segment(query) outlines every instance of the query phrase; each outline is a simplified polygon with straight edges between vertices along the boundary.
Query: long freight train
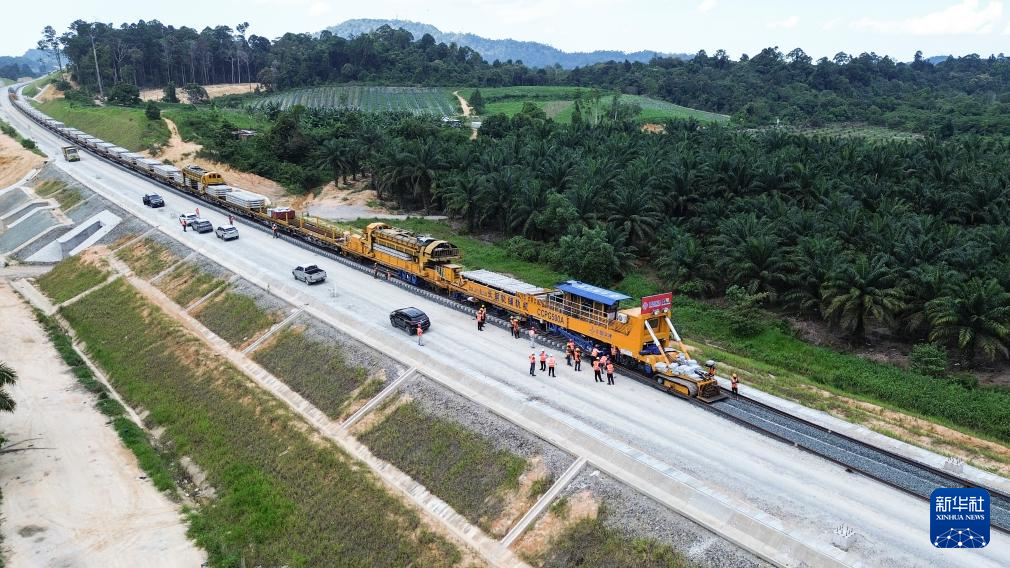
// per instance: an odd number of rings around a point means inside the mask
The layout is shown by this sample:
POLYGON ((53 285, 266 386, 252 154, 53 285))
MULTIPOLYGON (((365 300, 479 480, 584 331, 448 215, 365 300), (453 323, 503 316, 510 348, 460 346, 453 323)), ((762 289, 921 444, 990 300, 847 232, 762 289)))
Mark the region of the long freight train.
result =
POLYGON ((438 290, 457 299, 490 305, 503 315, 515 315, 547 332, 559 333, 589 352, 595 347, 606 353, 616 349, 618 363, 649 376, 661 389, 709 402, 724 398, 715 379, 715 362, 709 361, 702 365, 690 357, 670 318, 669 295, 660 296, 656 302, 643 302, 643 307, 620 307, 630 296, 572 280, 547 289, 489 270, 467 270, 459 264, 462 254, 452 243, 374 222, 361 231, 340 230, 286 208, 270 208, 266 197, 226 185, 221 175, 192 164, 180 169, 97 139, 42 114, 11 90, 10 97, 16 107, 40 125, 95 154, 159 182, 262 225, 277 225, 278 231, 328 251, 348 256, 391 272, 404 281, 438 290))

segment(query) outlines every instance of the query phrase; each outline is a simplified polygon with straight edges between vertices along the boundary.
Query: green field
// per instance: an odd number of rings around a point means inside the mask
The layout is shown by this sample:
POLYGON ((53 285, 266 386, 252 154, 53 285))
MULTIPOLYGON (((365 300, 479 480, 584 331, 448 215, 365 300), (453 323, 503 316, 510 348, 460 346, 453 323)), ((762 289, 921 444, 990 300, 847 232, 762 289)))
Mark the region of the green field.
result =
POLYGON ((276 103, 283 109, 296 105, 301 105, 311 108, 347 108, 370 112, 393 111, 404 111, 416 114, 428 114, 452 116, 459 113, 458 102, 450 90, 439 88, 416 87, 356 86, 342 86, 335 85, 293 89, 255 99, 254 106, 261 107, 269 103, 276 103))
POLYGON ((228 124, 235 129, 247 129, 259 131, 265 130, 271 125, 262 117, 245 111, 220 106, 213 109, 208 109, 204 106, 185 104, 179 104, 159 103, 163 116, 175 123, 183 140, 188 141, 204 142, 200 137, 199 133, 207 130, 208 120, 213 120, 228 124))
POLYGON ((280 319, 278 314, 265 311, 257 305, 255 301, 249 297, 232 291, 226 291, 214 296, 205 303, 200 305, 194 317, 219 336, 235 347, 241 345, 280 319))
MULTIPOLYGON (((593 92, 592 89, 576 87, 542 86, 544 87, 507 87, 479 89, 486 104, 485 116, 499 113, 511 116, 521 111, 524 102, 532 102, 544 110, 548 117, 563 123, 570 123, 574 107, 574 101, 578 96, 583 102, 583 116, 587 117, 588 101, 593 92)), ((642 109, 635 119, 641 122, 660 122, 670 119, 684 119, 691 118, 705 122, 725 122, 729 120, 729 116, 692 109, 645 96, 622 94, 619 99, 623 103, 637 105, 642 109)), ((610 104, 612 93, 600 92, 600 103, 603 108, 610 104)), ((466 89, 459 92, 469 100, 472 96, 474 89, 466 89)))
POLYGON ((180 306, 185 308, 193 302, 225 284, 225 280, 201 270, 199 266, 191 262, 184 262, 158 281, 155 285, 180 306))
POLYGON ((147 119, 142 108, 77 106, 63 99, 57 99, 35 105, 39 110, 53 118, 96 137, 134 151, 147 150, 165 145, 169 138, 169 131, 164 121, 147 119))
POLYGON ((115 255, 130 267, 136 276, 145 279, 151 279, 179 259, 170 250, 153 239, 146 238, 129 246, 118 250, 115 255))
POLYGON ((207 552, 211 567, 270 566, 410 566, 443 567, 456 565, 462 557, 454 545, 428 530, 418 514, 385 489, 368 470, 330 442, 321 440, 282 403, 253 385, 239 370, 227 363, 121 280, 92 294, 61 312, 73 327, 95 362, 105 370, 110 381, 131 406, 147 410, 148 427, 160 429, 163 449, 175 461, 186 455, 204 472, 216 495, 212 501, 189 511, 189 536, 207 552))

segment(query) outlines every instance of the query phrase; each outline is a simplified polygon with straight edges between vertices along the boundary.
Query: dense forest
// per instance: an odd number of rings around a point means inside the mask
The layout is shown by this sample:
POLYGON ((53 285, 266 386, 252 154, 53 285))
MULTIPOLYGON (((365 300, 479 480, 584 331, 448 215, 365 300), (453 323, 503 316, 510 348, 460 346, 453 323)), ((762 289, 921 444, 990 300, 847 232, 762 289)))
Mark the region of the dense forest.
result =
POLYGON ((162 87, 170 81, 176 84, 258 81, 271 90, 318 84, 351 82, 400 85, 455 86, 572 85, 649 95, 694 108, 732 115, 737 123, 750 126, 773 124, 817 125, 840 122, 861 122, 947 137, 960 133, 1004 134, 1010 126, 1010 60, 1001 55, 986 58, 970 55, 932 64, 917 53, 911 63, 903 63, 871 53, 854 56, 842 53, 815 62, 799 48, 785 53, 772 46, 751 57, 730 60, 722 50, 710 56, 703 51, 688 61, 677 58, 657 58, 648 63, 613 62, 566 70, 559 67, 532 69, 519 62, 487 61, 471 48, 437 42, 428 33, 417 39, 408 32, 387 27, 348 40, 325 31, 317 35, 289 33, 274 40, 255 35, 246 36, 247 24, 197 29, 167 26, 157 21, 114 26, 78 20, 64 34, 48 39, 49 50, 63 53, 77 82, 97 92, 99 77, 106 86, 122 81, 142 87, 162 87))

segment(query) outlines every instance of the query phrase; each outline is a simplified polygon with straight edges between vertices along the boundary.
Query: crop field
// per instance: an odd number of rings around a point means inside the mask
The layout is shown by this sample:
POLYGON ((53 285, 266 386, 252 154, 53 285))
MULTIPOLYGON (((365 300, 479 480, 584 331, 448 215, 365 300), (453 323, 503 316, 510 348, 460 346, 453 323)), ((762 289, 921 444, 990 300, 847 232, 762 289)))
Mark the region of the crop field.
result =
POLYGON ((230 344, 234 346, 239 346, 252 339, 261 331, 265 330, 279 319, 277 314, 268 312, 259 307, 252 298, 232 291, 225 291, 208 300, 205 304, 201 304, 195 316, 198 320, 230 344))
POLYGON ((110 273, 104 266, 104 261, 85 262, 80 254, 58 264, 49 272, 38 279, 38 284, 42 291, 58 304, 70 299, 102 283, 109 277, 110 273))
POLYGON ((461 552, 451 543, 426 528, 417 513, 381 487, 373 475, 331 443, 313 439, 309 427, 280 402, 253 385, 240 371, 209 351, 201 341, 186 331, 122 280, 85 297, 62 312, 120 394, 132 406, 147 409, 148 426, 162 430, 165 450, 175 459, 187 455, 205 474, 216 495, 213 500, 189 512, 189 535, 208 553, 210 566, 277 566, 304 567, 332 565, 336 558, 342 566, 453 566, 460 562, 461 552))
POLYGON ((348 364, 340 346, 321 342, 306 337, 300 330, 284 329, 271 338, 268 344, 253 352, 253 358, 264 367, 330 417, 336 419, 342 417, 353 400, 372 398, 382 387, 382 382, 368 377, 366 369, 348 364))
POLYGON ((142 108, 130 108, 110 106, 102 107, 77 106, 63 99, 54 99, 34 106, 50 117, 102 139, 133 151, 139 151, 160 147, 167 143, 170 134, 164 121, 147 119, 142 108))
POLYGON ((184 262, 158 281, 155 285, 164 292, 178 304, 183 307, 187 307, 193 302, 225 284, 225 280, 203 271, 194 262, 184 262))
POLYGON ((503 504, 499 494, 504 490, 516 487, 518 479, 528 465, 524 459, 509 452, 496 449, 488 440, 456 423, 429 415, 416 403, 408 402, 401 405, 360 438, 375 455, 394 464, 448 503, 458 512, 487 531, 490 521, 501 514, 503 504))
POLYGON ((342 108, 360 110, 368 112, 397 111, 404 111, 416 114, 431 114, 439 116, 452 116, 459 113, 458 103, 450 90, 439 88, 419 87, 345 86, 321 86, 295 89, 255 99, 255 106, 260 107, 269 103, 274 103, 286 108, 296 105, 301 105, 311 108, 342 108))
MULTIPOLYGON (((532 102, 545 111, 548 117, 558 122, 570 123, 574 109, 574 101, 578 98, 582 99, 583 117, 587 117, 589 110, 589 101, 594 92, 592 89, 578 87, 545 86, 541 87, 507 87, 480 89, 482 97, 486 103, 485 115, 501 113, 511 117, 521 111, 524 102, 532 102)), ((638 105, 641 109, 636 118, 639 122, 660 122, 670 119, 684 119, 691 118, 704 122, 724 122, 729 120, 729 116, 689 108, 645 96, 622 94, 619 99, 622 103, 638 105)), ((613 93, 599 92, 601 108, 609 105, 613 93)), ((473 89, 460 91, 468 100, 472 97, 473 89)))
POLYGON ((164 246, 150 238, 145 238, 125 248, 121 248, 116 252, 116 256, 130 267, 135 275, 143 279, 149 279, 160 273, 178 260, 177 256, 164 246))

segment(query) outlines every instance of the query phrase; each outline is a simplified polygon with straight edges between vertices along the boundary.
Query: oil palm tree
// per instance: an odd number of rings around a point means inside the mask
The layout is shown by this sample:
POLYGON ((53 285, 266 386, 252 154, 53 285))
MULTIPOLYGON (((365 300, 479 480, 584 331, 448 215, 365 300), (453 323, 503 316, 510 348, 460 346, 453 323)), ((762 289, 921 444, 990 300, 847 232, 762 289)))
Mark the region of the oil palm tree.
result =
POLYGON ((896 271, 889 267, 886 256, 877 254, 872 260, 863 255, 859 256, 854 262, 842 264, 826 281, 822 290, 822 311, 825 317, 848 332, 854 342, 862 342, 865 337, 867 323, 872 320, 882 323, 890 324, 894 316, 904 308, 904 294, 896 284, 896 271))
POLYGON ((927 304, 926 311, 932 328, 929 335, 930 340, 956 346, 968 362, 973 362, 979 350, 991 360, 999 354, 1007 357, 1008 351, 1007 345, 1010 340, 1010 295, 993 279, 985 280, 974 278, 958 289, 954 294, 937 298, 927 304))
POLYGON ((4 362, 0 362, 0 411, 7 412, 13 412, 16 407, 16 403, 6 390, 5 386, 14 385, 17 381, 17 374, 14 369, 4 362))

